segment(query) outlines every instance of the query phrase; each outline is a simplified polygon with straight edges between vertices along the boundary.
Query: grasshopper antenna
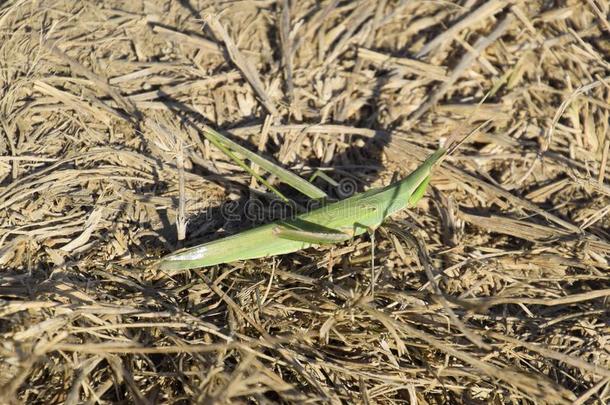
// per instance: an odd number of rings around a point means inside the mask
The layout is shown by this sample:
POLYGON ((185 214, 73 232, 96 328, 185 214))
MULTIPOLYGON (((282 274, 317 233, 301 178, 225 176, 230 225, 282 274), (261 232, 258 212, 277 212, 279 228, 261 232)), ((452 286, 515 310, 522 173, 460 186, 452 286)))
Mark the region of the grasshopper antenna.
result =
POLYGON ((491 119, 486 121, 474 128, 467 134, 459 139, 459 134, 453 134, 448 140, 446 144, 447 154, 451 154, 455 152, 459 148, 469 139, 474 135, 479 132, 480 132, 491 124, 492 120, 491 119))

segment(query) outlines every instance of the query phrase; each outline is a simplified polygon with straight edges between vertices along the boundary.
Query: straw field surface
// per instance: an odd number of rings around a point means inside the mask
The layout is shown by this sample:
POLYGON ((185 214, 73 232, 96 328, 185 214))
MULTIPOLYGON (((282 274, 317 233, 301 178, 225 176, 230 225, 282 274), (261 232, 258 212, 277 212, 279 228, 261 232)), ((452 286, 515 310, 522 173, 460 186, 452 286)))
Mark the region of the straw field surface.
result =
MULTIPOLYGON (((605 404, 610 402, 610 134, 610 2, 606 0, 352 0, 137 0, 127 1, 9 0, 0 4, 0 404, 188 404, 605 404), (278 205, 272 191, 202 135, 206 126, 305 179, 319 169, 340 184, 336 186, 318 177, 313 182, 335 199, 391 183, 411 172, 429 154, 456 134, 464 134, 487 123, 434 171, 429 190, 418 204, 390 217, 375 234, 279 256, 171 273, 158 270, 157 260, 170 252, 236 233, 273 220, 278 205), (370 293, 372 257, 377 275, 374 296, 370 293), (254 216, 247 208, 253 200, 259 209, 254 216)), ((262 177, 304 208, 308 199, 255 166, 262 177)))

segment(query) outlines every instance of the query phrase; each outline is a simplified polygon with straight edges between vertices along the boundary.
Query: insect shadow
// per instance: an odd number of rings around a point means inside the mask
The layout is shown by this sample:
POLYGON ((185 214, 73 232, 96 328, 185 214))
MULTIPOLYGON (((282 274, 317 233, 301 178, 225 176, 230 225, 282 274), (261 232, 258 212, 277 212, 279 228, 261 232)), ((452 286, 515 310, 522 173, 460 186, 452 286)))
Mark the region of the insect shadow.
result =
MULTIPOLYGON (((184 245, 176 240, 175 221, 171 220, 167 212, 159 212, 163 225, 158 231, 164 238, 176 247, 188 247, 233 234, 272 221, 294 219, 298 214, 318 208, 328 202, 345 199, 368 188, 377 178, 382 168, 382 156, 383 150, 390 140, 390 134, 377 122, 379 95, 386 78, 380 74, 371 97, 357 116, 367 118, 356 120, 333 121, 332 124, 371 129, 372 136, 352 135, 347 130, 345 135, 327 135, 344 137, 337 144, 347 144, 347 146, 335 153, 330 162, 325 164, 320 158, 309 155, 299 162, 302 167, 307 167, 308 170, 298 174, 307 179, 313 175, 316 169, 320 169, 328 176, 316 176, 312 182, 327 193, 329 197, 327 201, 312 200, 284 184, 278 184, 277 189, 289 198, 289 202, 284 202, 271 193, 260 192, 229 182, 194 162, 192 171, 209 179, 224 187, 229 187, 238 198, 209 207, 196 212, 188 217, 186 237, 184 245)), ((211 124, 203 116, 169 95, 165 95, 161 98, 169 109, 174 111, 185 127, 195 128, 211 124)), ((273 138, 283 141, 281 131, 277 137, 271 137, 265 146, 265 157, 276 164, 280 164, 272 156, 282 147, 273 138)), ((257 147, 240 137, 233 136, 230 129, 215 128, 220 132, 232 140, 251 150, 256 151, 257 147)), ((231 124, 234 129, 245 125, 262 124, 258 118, 248 117, 240 122, 231 124)), ((173 205, 178 206, 177 196, 173 205)))

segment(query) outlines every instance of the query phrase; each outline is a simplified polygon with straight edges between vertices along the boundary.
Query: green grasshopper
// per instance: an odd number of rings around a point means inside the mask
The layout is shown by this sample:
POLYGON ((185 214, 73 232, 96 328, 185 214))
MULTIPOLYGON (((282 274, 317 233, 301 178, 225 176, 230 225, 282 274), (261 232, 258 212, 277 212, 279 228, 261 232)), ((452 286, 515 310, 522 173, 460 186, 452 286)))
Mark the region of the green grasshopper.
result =
POLYGON ((231 262, 285 254, 322 244, 331 244, 345 241, 367 232, 372 232, 383 223, 387 217, 398 211, 415 204, 424 194, 430 180, 431 172, 447 153, 447 149, 440 148, 433 153, 415 170, 405 178, 382 188, 372 189, 337 202, 332 203, 312 211, 299 215, 295 219, 279 221, 264 225, 227 237, 175 252, 162 258, 158 265, 161 270, 171 271, 184 270, 231 262))

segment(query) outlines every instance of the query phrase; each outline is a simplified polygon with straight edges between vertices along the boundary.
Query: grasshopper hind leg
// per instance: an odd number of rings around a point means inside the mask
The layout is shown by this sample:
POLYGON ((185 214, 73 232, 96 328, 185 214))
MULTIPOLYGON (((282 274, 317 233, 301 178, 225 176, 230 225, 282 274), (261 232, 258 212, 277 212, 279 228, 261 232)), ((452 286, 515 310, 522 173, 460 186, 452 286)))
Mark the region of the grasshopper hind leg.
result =
POLYGON ((342 242, 349 239, 353 236, 345 232, 334 231, 329 231, 325 232, 317 231, 311 231, 300 229, 291 228, 282 225, 278 225, 273 230, 273 234, 281 238, 285 239, 314 244, 332 244, 342 242))
POLYGON ((375 236, 376 228, 375 230, 374 228, 369 230, 371 241, 371 282, 370 289, 371 297, 374 297, 374 291, 376 282, 375 259, 375 236))

